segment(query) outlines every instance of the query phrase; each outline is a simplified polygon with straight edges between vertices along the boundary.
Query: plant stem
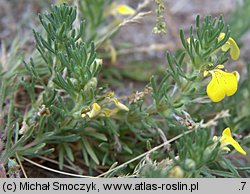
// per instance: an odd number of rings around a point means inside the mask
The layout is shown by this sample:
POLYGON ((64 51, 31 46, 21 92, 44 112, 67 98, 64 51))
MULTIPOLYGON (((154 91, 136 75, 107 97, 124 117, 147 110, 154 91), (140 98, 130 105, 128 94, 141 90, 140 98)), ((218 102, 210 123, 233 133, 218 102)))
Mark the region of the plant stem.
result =
POLYGON ((190 130, 176 136, 168 141, 165 142, 159 145, 144 153, 124 163, 118 166, 103 173, 97 176, 98 177, 102 177, 112 172, 124 167, 133 162, 143 157, 144 157, 149 154, 165 146, 182 137, 185 135, 190 133, 194 131, 193 129, 190 130))

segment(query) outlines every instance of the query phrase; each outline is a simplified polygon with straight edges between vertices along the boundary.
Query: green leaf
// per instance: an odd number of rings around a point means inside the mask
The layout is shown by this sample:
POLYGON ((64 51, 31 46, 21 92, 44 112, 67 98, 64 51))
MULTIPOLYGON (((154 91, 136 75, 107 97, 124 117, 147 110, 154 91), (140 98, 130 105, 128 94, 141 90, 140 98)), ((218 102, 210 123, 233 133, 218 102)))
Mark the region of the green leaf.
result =
POLYGON ((82 146, 82 152, 84 161, 87 166, 91 166, 90 165, 88 154, 83 143, 84 142, 81 142, 82 146))
POLYGON ((64 165, 64 158, 65 152, 62 146, 61 146, 59 150, 59 169, 62 170, 64 165))
POLYGON ((93 149, 90 145, 87 139, 83 137, 82 140, 82 142, 87 152, 96 164, 99 165, 99 161, 93 149))
POLYGON ((218 177, 231 178, 238 178, 232 173, 219 170, 210 170, 209 172, 214 175, 217 175, 218 177))
POLYGON ((46 146, 46 143, 42 143, 38 144, 34 146, 27 149, 19 148, 20 150, 21 151, 17 150, 17 151, 20 155, 35 156, 40 155, 40 153, 39 153, 42 149, 43 148, 46 146))
POLYGON ((105 135, 101 133, 91 131, 89 132, 83 132, 83 134, 90 137, 94 137, 95 138, 103 141, 107 141, 107 139, 106 135, 105 135))
POLYGON ((229 161, 231 160, 229 160, 224 157, 222 157, 222 159, 225 163, 229 170, 233 173, 234 177, 240 177, 239 173, 238 172, 231 162, 229 161))
POLYGON ((47 142, 55 143, 68 142, 74 142, 78 141, 81 137, 77 134, 72 134, 68 135, 63 135, 65 136, 55 135, 47 137, 47 142))
POLYGON ((71 148, 69 144, 65 143, 64 142, 63 146, 65 150, 66 155, 73 163, 74 161, 74 156, 71 148))
POLYGON ((133 150, 129 148, 130 147, 126 144, 123 144, 123 148, 127 153, 132 154, 133 154, 133 150))

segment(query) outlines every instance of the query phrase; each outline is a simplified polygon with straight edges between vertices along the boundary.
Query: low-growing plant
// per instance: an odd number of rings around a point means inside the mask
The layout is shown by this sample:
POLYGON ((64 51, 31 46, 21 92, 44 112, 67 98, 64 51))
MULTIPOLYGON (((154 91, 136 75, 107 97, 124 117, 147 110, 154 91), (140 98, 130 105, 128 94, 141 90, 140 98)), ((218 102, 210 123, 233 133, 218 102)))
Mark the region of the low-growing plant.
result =
MULTIPOLYGON (((240 172, 248 163, 246 158, 249 142, 249 137, 245 135, 242 139, 236 132, 244 133, 249 126, 249 111, 238 108, 243 106, 242 102, 249 98, 249 84, 248 77, 240 79, 238 71, 228 71, 228 61, 239 59, 240 49, 231 34, 230 26, 225 26, 222 16, 218 19, 207 16, 202 20, 197 15, 195 27, 191 26, 187 37, 182 29, 180 33, 180 39, 184 48, 172 55, 167 51, 164 76, 153 75, 146 86, 141 90, 126 96, 117 96, 115 91, 111 90, 109 86, 102 85, 100 73, 102 69, 103 61, 99 56, 96 46, 110 38, 114 32, 98 33, 98 28, 103 24, 104 10, 108 10, 113 14, 128 15, 132 18, 121 21, 123 25, 135 20, 140 14, 130 7, 100 0, 101 1, 81 1, 79 8, 81 16, 85 21, 76 22, 77 16, 77 8, 68 4, 52 5, 50 13, 40 14, 39 19, 43 28, 43 32, 33 31, 37 50, 43 62, 38 63, 38 55, 23 64, 25 68, 16 68, 20 63, 19 58, 15 56, 16 61, 8 62, 15 65, 7 68, 1 60, 0 118, 1 126, 0 149, 1 153, 0 160, 1 173, 5 176, 8 169, 8 176, 13 177, 13 172, 17 172, 18 166, 24 161, 31 162, 30 158, 39 158, 44 157, 58 161, 59 169, 64 170, 68 168, 87 176, 106 177, 122 176, 134 177, 249 177, 248 171, 240 172), (30 100, 25 108, 16 106, 16 97, 21 90, 27 92, 30 100), (232 147, 243 157, 234 153, 230 153, 232 147), (215 135, 214 130, 220 134, 219 138, 215 135), (237 92, 237 90, 244 91, 244 94, 237 92)), ((114 29, 118 30, 121 23, 114 29)), ((12 50, 13 54, 18 53, 12 50)))

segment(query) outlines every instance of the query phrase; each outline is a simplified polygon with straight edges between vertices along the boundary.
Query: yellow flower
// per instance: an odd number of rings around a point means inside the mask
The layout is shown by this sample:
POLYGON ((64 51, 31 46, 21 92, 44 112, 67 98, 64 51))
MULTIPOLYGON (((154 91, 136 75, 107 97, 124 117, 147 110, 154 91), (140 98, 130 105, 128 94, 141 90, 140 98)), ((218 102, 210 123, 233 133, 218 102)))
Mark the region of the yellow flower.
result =
POLYGON ((135 10, 132 8, 126 5, 118 5, 116 8, 116 10, 119 14, 124 15, 131 15, 135 14, 135 10))
POLYGON ((101 113, 100 116, 106 117, 110 117, 116 114, 120 109, 118 108, 111 109, 107 108, 104 108, 101 113))
MULTIPOLYGON (((83 118, 87 116, 91 119, 97 117, 110 117, 114 115, 121 110, 129 111, 128 107, 123 104, 120 102, 115 98, 110 99, 110 97, 108 103, 113 102, 115 103, 116 107, 114 109, 110 109, 106 107, 108 105, 107 102, 103 104, 102 103, 102 107, 97 103, 93 103, 91 107, 87 107, 82 109, 81 111, 81 115, 83 118)), ((112 97, 114 95, 112 91, 111 93, 108 93, 108 95, 112 97)))
MULTIPOLYGON (((225 52, 226 51, 229 49, 230 49, 230 53, 231 57, 233 60, 237 60, 239 58, 240 54, 240 50, 237 44, 234 40, 233 38, 229 37, 228 41, 221 47, 221 50, 225 52)), ((225 33, 221 33, 218 38, 218 40, 219 42, 224 39, 225 35, 225 33)))
POLYGON ((122 110, 129 111, 128 107, 121 103, 115 98, 112 99, 112 100, 118 108, 122 110))
POLYGON ((82 115, 81 113, 82 117, 86 117, 87 114, 89 118, 93 118, 97 116, 101 112, 101 108, 99 104, 98 103, 94 103, 92 106, 90 111, 86 113, 82 113, 82 115))
POLYGON ((222 136, 220 140, 222 149, 227 150, 231 150, 227 147, 225 146, 229 145, 232 145, 235 149, 235 150, 244 155, 246 155, 246 153, 237 141, 234 140, 231 133, 230 128, 226 128, 226 130, 225 128, 222 134, 222 136))
POLYGON ((132 8, 124 4, 117 5, 116 3, 112 3, 110 11, 111 14, 116 15, 117 15, 117 14, 126 16, 133 15, 137 12, 132 8))
POLYGON ((209 72, 212 76, 212 78, 210 82, 207 86, 207 89, 206 89, 208 97, 214 102, 218 102, 225 98, 225 96, 231 96, 236 93, 238 86, 238 82, 239 76, 238 72, 235 71, 231 73, 227 72, 224 71, 220 69, 222 67, 218 66, 213 70, 204 72, 204 76, 206 76, 209 72))

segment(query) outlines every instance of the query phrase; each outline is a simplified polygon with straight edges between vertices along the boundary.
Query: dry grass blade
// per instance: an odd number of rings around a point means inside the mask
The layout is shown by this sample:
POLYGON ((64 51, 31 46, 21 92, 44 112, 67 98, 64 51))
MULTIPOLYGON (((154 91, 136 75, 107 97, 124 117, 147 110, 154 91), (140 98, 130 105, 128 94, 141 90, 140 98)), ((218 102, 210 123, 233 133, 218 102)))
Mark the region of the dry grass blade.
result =
POLYGON ((31 160, 28 160, 30 159, 24 157, 24 160, 29 163, 43 169, 59 174, 68 176, 72 177, 83 178, 94 178, 96 177, 82 175, 70 173, 66 172, 53 169, 42 165, 35 162, 31 160))
POLYGON ((163 143, 140 155, 120 165, 107 171, 103 173, 96 177, 102 177, 121 168, 141 158, 146 156, 151 153, 165 146, 169 146, 170 144, 171 143, 184 136, 185 135, 190 133, 194 131, 195 130, 191 130, 187 131, 183 133, 176 136, 168 141, 167 141, 163 143))

